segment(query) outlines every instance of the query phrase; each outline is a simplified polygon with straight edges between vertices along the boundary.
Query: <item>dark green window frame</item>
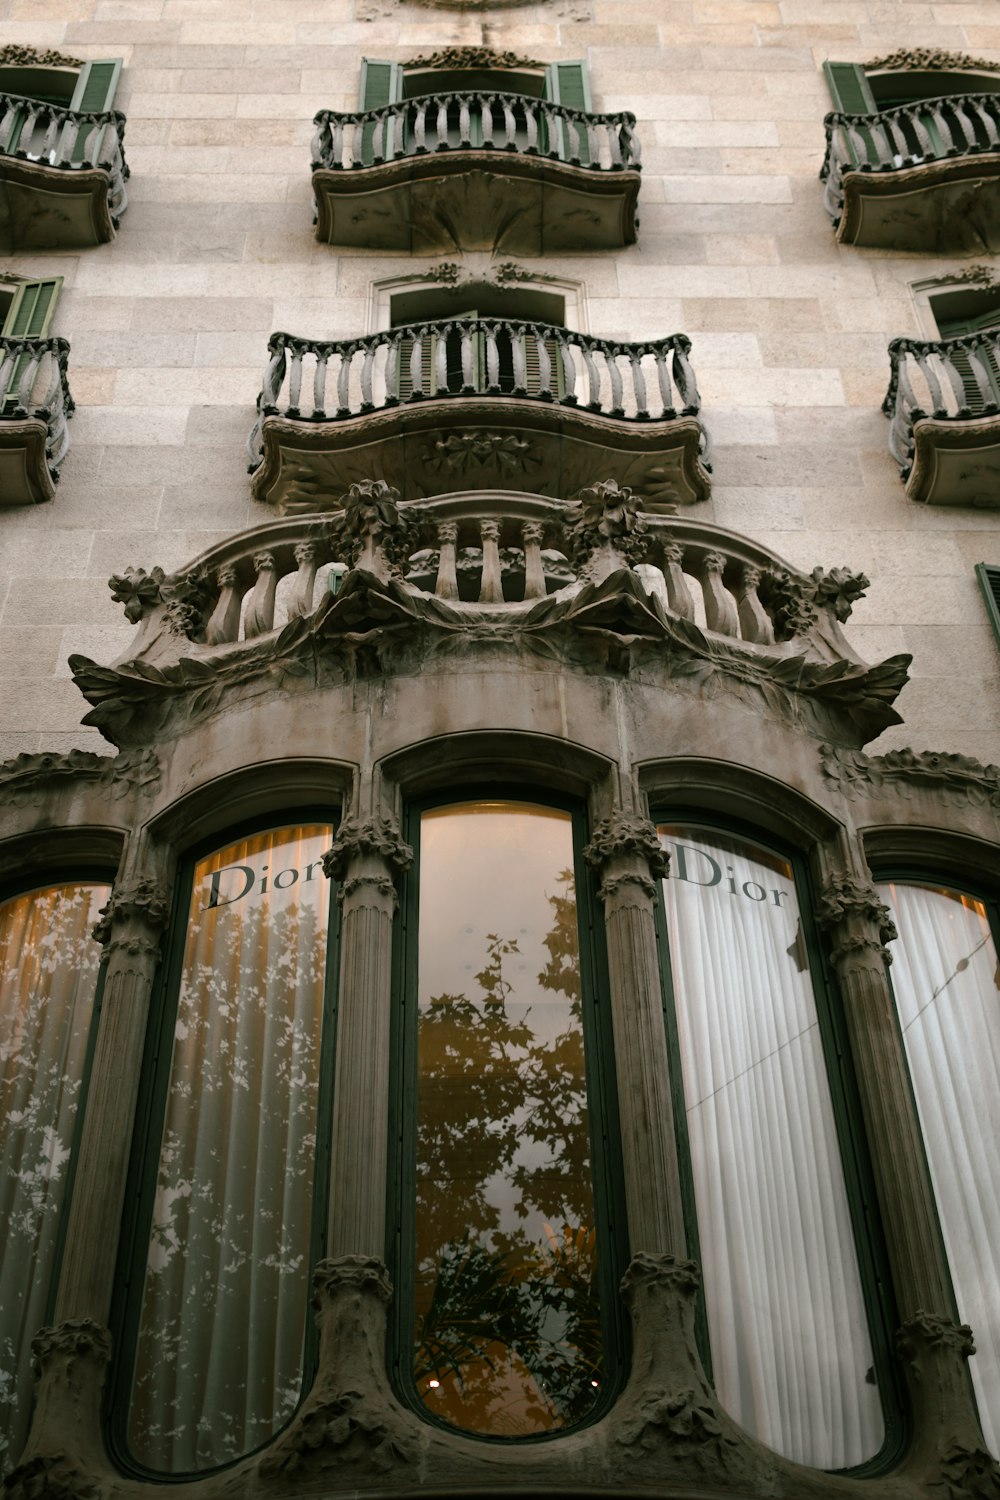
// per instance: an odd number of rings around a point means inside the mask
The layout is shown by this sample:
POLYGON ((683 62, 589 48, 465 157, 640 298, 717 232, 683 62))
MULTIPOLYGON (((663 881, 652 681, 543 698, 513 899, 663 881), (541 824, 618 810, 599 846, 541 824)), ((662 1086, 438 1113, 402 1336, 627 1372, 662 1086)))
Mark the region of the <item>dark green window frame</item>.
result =
MULTIPOLYGON (((48 337, 63 284, 63 276, 35 279, 6 280, 0 273, 0 335, 10 338, 42 339, 48 337)), ((11 415, 17 407, 19 387, 31 356, 25 353, 19 357, 0 394, 0 415, 11 415)))
MULTIPOLYGON (((655 799, 650 814, 652 822, 742 838, 788 861, 792 867, 834 1116, 878 1388, 881 1394, 886 1435, 880 1452, 862 1464, 840 1471, 857 1477, 886 1471, 903 1454, 909 1435, 909 1416, 904 1387, 894 1352, 895 1329, 899 1326, 870 1150, 865 1135, 861 1102, 851 1060, 850 1042, 839 993, 816 930, 813 893, 806 860, 799 851, 751 824, 686 807, 672 809, 667 801, 655 799)), ((661 983, 688 1254, 702 1264, 673 978, 671 967, 664 893, 661 881, 655 915, 661 966, 661 983)), ((714 1384, 706 1301, 703 1289, 698 1296, 695 1323, 698 1348, 708 1380, 714 1384)))
MULTIPOLYGON (((187 1483, 225 1472, 275 1441, 292 1423, 313 1382, 318 1365, 319 1335, 314 1319, 306 1317, 299 1401, 285 1424, 251 1452, 208 1469, 185 1473, 167 1473, 146 1468, 130 1453, 127 1434, 150 1228, 156 1192, 162 1130, 169 1090, 175 1021, 178 1009, 188 917, 197 861, 245 837, 310 823, 325 823, 335 832, 341 817, 339 805, 297 807, 225 828, 191 847, 183 856, 175 882, 171 914, 152 1000, 141 1074, 121 1236, 113 1285, 120 1290, 109 1319, 116 1356, 111 1367, 105 1431, 110 1453, 124 1474, 162 1484, 187 1483)), ((336 1055, 341 914, 336 881, 329 879, 328 936, 317 1098, 317 1139, 309 1262, 302 1275, 310 1281, 315 1265, 325 1256, 329 1233, 328 1205, 332 1155, 333 1092, 336 1055)))
POLYGON ((595 876, 582 857, 588 834, 586 815, 578 803, 534 786, 473 783, 448 794, 413 801, 406 810, 403 835, 414 851, 414 861, 403 882, 393 941, 393 1003, 389 1137, 397 1146, 388 1181, 386 1258, 394 1288, 388 1347, 390 1379, 399 1398, 430 1425, 454 1435, 456 1428, 438 1420, 419 1398, 412 1372, 415 1241, 417 970, 420 858, 420 819, 424 813, 480 799, 530 804, 571 814, 580 953, 583 1029, 596 1228, 598 1232, 599 1274, 604 1373, 600 1398, 585 1421, 554 1432, 520 1437, 500 1437, 462 1432, 461 1437, 498 1447, 554 1442, 604 1417, 624 1388, 631 1349, 629 1328, 618 1286, 627 1265, 628 1241, 611 1011, 607 979, 607 956, 595 876))
POLYGON ((987 614, 998 643, 1000 645, 1000 564, 978 563, 976 567, 976 576, 985 601, 987 614))

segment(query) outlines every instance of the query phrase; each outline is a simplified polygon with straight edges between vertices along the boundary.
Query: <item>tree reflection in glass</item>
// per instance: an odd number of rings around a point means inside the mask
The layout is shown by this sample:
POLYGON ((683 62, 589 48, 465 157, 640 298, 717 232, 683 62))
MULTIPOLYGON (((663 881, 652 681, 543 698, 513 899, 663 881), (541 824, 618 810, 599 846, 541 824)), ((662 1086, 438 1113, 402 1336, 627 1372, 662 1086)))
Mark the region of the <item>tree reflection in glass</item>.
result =
POLYGON ((519 803, 477 802, 431 811, 421 818, 417 1090, 415 1380, 419 1394, 432 1413, 462 1430, 497 1436, 528 1436, 574 1425, 585 1418, 599 1396, 602 1355, 596 1284, 595 1216, 591 1175, 571 817, 566 813, 519 803))

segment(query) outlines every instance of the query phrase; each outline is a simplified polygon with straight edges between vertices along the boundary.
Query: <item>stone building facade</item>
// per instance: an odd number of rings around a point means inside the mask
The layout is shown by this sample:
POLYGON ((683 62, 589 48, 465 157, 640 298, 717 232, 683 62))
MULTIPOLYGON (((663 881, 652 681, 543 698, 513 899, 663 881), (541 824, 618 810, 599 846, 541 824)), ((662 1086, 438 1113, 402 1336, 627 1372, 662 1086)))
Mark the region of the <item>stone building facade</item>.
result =
POLYGON ((11 1497, 319 1494, 951 1497, 1000 1495, 1000 1265, 997 1261, 1000 829, 999 231, 1000 29, 992 5, 955 0, 288 0, 2 0, 0 494, 0 931, 10 1072, 1 1390, 10 1407, 4 1482, 11 1497))

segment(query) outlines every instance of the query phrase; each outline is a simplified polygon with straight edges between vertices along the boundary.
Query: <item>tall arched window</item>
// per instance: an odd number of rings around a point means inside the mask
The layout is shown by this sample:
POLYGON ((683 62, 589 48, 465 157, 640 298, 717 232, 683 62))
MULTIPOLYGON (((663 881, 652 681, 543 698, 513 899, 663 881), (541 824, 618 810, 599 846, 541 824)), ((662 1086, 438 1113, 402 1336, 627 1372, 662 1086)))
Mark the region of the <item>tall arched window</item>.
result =
POLYGON ((600 1297, 602 1285, 614 1284, 603 1137, 609 1126, 610 1083, 600 1076, 601 1028, 587 920, 581 920, 573 815, 528 801, 489 799, 431 808, 413 818, 410 836, 418 855, 406 905, 406 978, 402 1012, 401 1122, 407 1146, 401 1172, 398 1361, 399 1384, 431 1417, 461 1430, 492 1438, 541 1436, 579 1425, 601 1408, 618 1381, 616 1297, 600 1297))
POLYGON ((133 1286, 137 1289, 125 1338, 133 1363, 125 1451, 143 1470, 176 1475, 211 1469, 257 1449, 287 1422, 301 1398, 305 1368, 310 1277, 324 1234, 331 1068, 333 959, 330 937, 331 893, 321 861, 333 838, 330 823, 305 823, 253 833, 190 864, 182 890, 156 1055, 151 1067, 152 1111, 133 1286))
POLYGON ((892 912, 899 936, 893 944, 890 976, 961 1320, 972 1327, 977 1352, 969 1365, 987 1445, 994 1455, 1000 1454, 1000 1242, 1000 930, 996 908, 977 896, 927 880, 905 878, 884 884, 879 891, 892 912))
POLYGON ((693 1237, 702 1263, 710 1363, 719 1397, 726 1410, 761 1441, 789 1458, 827 1470, 861 1466, 883 1450, 892 1401, 885 1403, 879 1387, 888 1383, 871 1267, 866 1247, 855 1239, 860 1196, 838 1067, 839 1040, 832 1008, 825 1003, 807 909, 800 899, 792 860, 751 838, 696 825, 662 824, 658 831, 672 861, 663 887, 673 1004, 667 1023, 682 1079, 683 1111, 678 1133, 687 1140, 694 1205, 693 1237))
POLYGON ((89 882, 61 883, 23 894, 0 904, 0 1237, 4 1241, 0 1261, 0 1475, 15 1461, 27 1434, 32 1385, 30 1340, 49 1319, 60 1224, 67 1202, 75 1127, 82 1093, 98 987, 100 947, 91 934, 110 887, 89 882))

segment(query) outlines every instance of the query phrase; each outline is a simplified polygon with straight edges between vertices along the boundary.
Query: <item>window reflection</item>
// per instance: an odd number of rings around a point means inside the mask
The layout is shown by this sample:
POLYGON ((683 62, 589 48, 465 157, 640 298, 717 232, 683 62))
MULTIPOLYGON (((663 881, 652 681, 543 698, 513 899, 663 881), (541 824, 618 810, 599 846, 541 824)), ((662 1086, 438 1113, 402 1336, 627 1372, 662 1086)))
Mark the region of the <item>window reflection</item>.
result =
POLYGON ((414 1379, 428 1410, 460 1429, 493 1436, 528 1436, 582 1421, 599 1397, 602 1362, 596 1283, 596 1231, 590 1160, 571 817, 524 803, 476 802, 426 813, 420 827, 416 1196, 416 1271, 414 1379))

